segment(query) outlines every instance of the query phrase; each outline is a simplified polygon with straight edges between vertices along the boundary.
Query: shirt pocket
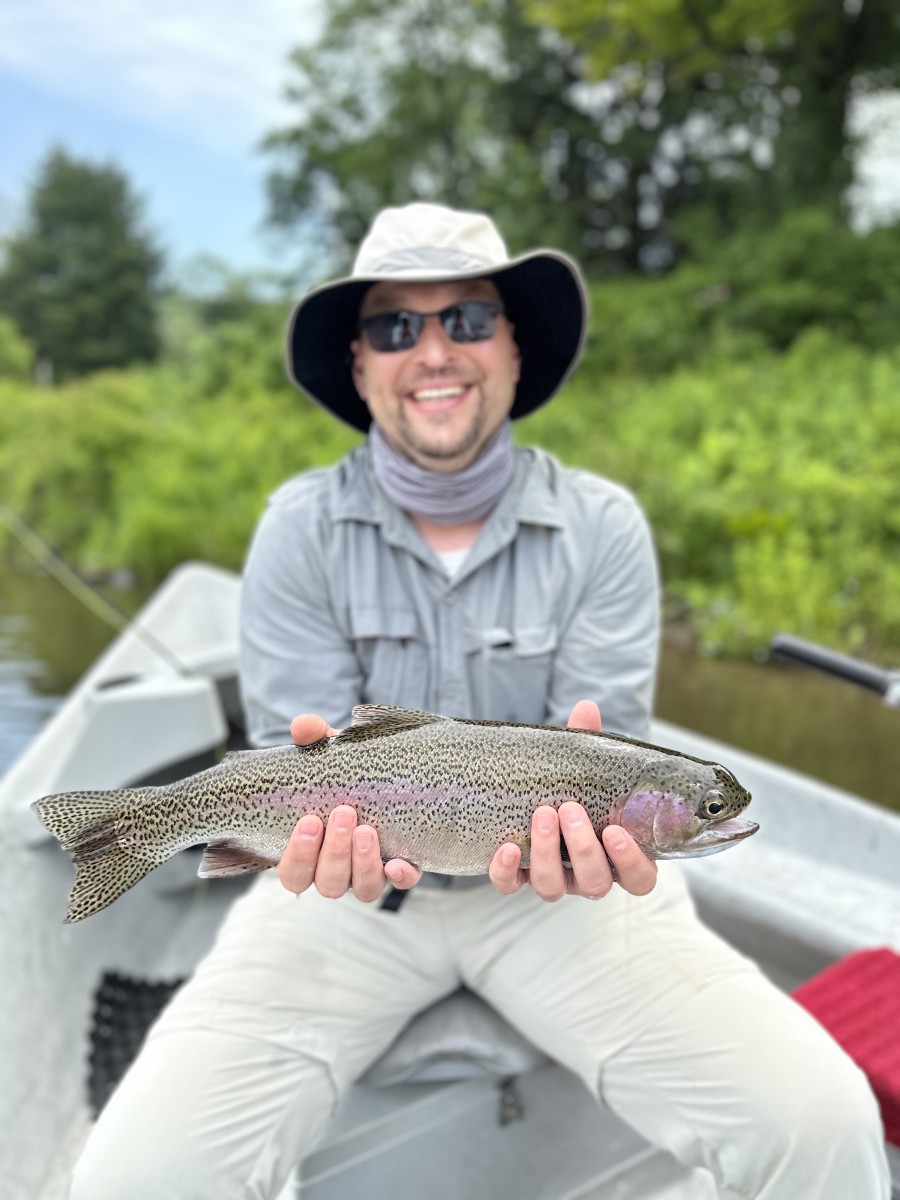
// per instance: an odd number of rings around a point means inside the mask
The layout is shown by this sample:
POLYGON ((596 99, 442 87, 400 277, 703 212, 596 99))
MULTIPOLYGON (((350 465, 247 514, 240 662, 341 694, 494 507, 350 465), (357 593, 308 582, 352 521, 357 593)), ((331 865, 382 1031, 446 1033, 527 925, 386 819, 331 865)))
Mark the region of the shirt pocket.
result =
POLYGON ((542 724, 546 718, 551 678, 558 642, 558 629, 554 623, 508 629, 500 627, 487 628, 475 636, 472 668, 474 672, 472 692, 480 699, 478 716, 487 719, 542 724))
POLYGON ((392 704, 421 709, 425 707, 428 687, 428 658, 416 612, 409 608, 394 606, 390 608, 370 605, 359 605, 351 609, 350 616, 351 637, 362 674, 362 702, 392 704))

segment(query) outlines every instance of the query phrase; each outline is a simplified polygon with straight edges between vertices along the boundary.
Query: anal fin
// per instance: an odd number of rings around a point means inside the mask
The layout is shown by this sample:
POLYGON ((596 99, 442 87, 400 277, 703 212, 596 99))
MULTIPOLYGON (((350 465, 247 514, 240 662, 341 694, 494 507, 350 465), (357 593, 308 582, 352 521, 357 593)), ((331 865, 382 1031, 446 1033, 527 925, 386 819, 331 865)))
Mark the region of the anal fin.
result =
POLYGON ((265 870, 277 865, 278 860, 265 855, 247 844, 234 839, 223 839, 209 843, 204 851, 198 871, 199 878, 220 878, 231 877, 265 870))

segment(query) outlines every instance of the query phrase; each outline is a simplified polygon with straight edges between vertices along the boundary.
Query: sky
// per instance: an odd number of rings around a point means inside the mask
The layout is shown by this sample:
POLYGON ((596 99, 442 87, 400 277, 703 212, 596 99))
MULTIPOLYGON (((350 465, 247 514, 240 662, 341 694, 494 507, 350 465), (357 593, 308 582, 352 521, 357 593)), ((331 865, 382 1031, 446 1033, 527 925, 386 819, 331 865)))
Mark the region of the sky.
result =
MULTIPOLYGON (((61 144, 77 158, 120 166, 145 204, 145 225, 156 234, 176 277, 184 279, 187 265, 199 255, 212 255, 239 272, 282 271, 311 257, 300 232, 291 240, 264 230, 266 157, 257 149, 264 134, 290 123, 291 111, 282 97, 289 75, 287 55, 296 45, 313 41, 320 26, 321 0, 178 0, 91 0, 87 5, 65 0, 2 0, 0 7, 0 236, 11 231, 24 211, 30 185, 51 144, 61 144)), ((857 227, 900 218, 900 97, 871 100, 859 114, 860 128, 873 130, 869 150, 857 168, 857 227)))
POLYGON ((293 46, 313 40, 319 27, 319 0, 203 0, 93 0, 87 5, 65 0, 2 0, 0 7, 0 236, 12 230, 24 211, 30 184, 52 144, 62 144, 74 157, 121 167, 144 204, 144 220, 173 264, 183 264, 204 253, 222 259, 238 272, 282 268, 292 248, 264 232, 266 156, 257 150, 261 137, 291 119, 282 93, 289 76, 287 57, 293 46))

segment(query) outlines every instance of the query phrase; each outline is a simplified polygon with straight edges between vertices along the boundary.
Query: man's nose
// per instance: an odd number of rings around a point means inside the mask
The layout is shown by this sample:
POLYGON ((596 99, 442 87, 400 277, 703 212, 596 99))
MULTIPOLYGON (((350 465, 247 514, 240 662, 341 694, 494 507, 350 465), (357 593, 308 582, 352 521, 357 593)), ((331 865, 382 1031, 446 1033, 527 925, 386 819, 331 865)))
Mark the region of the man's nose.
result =
POLYGON ((437 315, 430 315, 425 318, 424 324, 415 348, 418 360, 430 366, 445 364, 455 357, 455 344, 445 330, 437 315))

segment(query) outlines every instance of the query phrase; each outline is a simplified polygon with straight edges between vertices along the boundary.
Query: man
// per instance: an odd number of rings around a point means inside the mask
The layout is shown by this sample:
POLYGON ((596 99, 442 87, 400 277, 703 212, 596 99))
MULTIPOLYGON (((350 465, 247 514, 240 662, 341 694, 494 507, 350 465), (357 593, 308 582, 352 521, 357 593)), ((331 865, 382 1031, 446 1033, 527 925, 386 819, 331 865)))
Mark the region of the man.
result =
MULTIPOLYGON (((441 881, 398 859, 383 866, 376 834, 343 805, 323 824, 310 816, 299 822, 276 876, 263 876, 229 915, 215 948, 163 1016, 96 1128, 76 1174, 76 1200, 118 1198, 273 1197, 299 1158, 310 1148, 343 1091, 383 1052, 412 1015, 465 982, 650 1139, 714 1174, 722 1195, 783 1200, 889 1196, 881 1126, 866 1080, 814 1021, 697 921, 677 869, 649 862, 624 830, 611 828, 598 841, 578 804, 567 802, 535 813, 527 872, 516 845, 498 849, 487 880, 441 881), (409 893, 398 914, 376 904, 390 882, 409 893)), ((247 563, 242 624, 242 681, 250 735, 260 745, 283 742, 297 710, 319 713, 293 722, 295 740, 307 743, 348 722, 353 705, 370 700, 469 716, 599 727, 598 700, 608 727, 640 737, 648 726, 658 641, 657 579, 650 538, 639 508, 625 490, 586 473, 565 470, 543 451, 513 449, 508 423, 548 400, 575 365, 583 340, 585 305, 579 272, 566 257, 543 250, 512 261, 488 218, 425 204, 382 212, 362 246, 352 276, 312 292, 295 310, 287 343, 293 381, 338 416, 370 434, 367 443, 335 467, 302 475, 276 493, 258 529, 247 563)))

